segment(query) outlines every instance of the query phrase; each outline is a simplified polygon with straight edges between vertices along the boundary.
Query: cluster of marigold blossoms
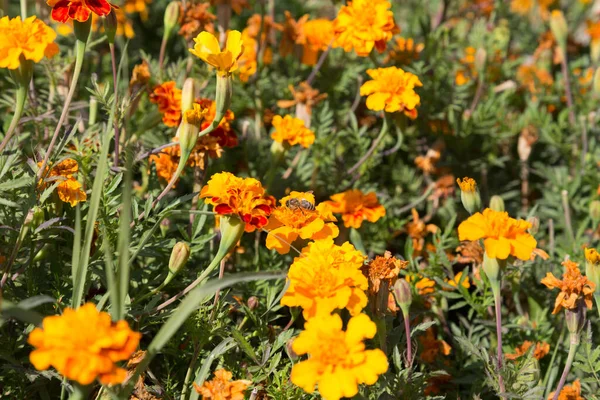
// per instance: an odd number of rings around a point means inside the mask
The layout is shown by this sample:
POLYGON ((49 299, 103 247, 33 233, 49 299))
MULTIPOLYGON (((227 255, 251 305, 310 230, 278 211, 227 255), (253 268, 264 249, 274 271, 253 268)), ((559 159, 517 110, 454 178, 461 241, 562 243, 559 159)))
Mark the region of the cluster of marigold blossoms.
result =
MULTIPOLYGON (((47 167, 42 179, 38 183, 38 191, 41 193, 46 189, 57 184, 56 191, 60 200, 74 206, 80 202, 86 201, 87 195, 81 184, 74 175, 79 171, 79 166, 76 160, 68 158, 53 166, 47 167)), ((42 166, 40 161, 37 166, 42 166)))
POLYGON ((110 315, 104 312, 99 312, 94 304, 88 303, 75 310, 67 307, 61 316, 52 316, 44 318, 42 326, 34 329, 29 335, 28 343, 35 348, 30 354, 30 361, 37 370, 46 370, 52 366, 62 375, 83 385, 88 385, 97 379, 103 384, 120 384, 126 379, 126 370, 117 366, 116 362, 128 360, 138 346, 141 334, 132 331, 126 321, 112 322, 110 315))

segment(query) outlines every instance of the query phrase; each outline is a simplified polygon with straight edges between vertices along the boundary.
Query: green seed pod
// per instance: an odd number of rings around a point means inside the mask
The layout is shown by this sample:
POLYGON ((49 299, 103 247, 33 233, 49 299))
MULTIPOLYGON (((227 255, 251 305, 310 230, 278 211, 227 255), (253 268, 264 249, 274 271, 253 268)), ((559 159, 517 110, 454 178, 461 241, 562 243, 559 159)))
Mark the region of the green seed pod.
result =
POLYGON ((502 212, 506 211, 505 210, 505 206, 504 201, 500 196, 494 195, 490 200, 490 208, 495 211, 502 212))
POLYGON ((553 34, 561 50, 563 55, 566 54, 566 47, 568 32, 568 28, 567 23, 562 12, 558 10, 554 10, 551 14, 550 21, 550 27, 553 34))

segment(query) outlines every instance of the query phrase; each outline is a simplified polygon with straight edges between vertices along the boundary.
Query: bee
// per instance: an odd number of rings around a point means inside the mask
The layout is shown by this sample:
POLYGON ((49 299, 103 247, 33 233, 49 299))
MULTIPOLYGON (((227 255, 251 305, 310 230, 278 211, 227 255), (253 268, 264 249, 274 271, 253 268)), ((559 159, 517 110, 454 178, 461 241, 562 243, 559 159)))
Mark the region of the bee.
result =
POLYGON ((302 212, 307 211, 314 211, 315 209, 315 204, 310 201, 306 199, 302 198, 292 198, 286 201, 286 207, 293 211, 297 210, 301 210, 302 212))

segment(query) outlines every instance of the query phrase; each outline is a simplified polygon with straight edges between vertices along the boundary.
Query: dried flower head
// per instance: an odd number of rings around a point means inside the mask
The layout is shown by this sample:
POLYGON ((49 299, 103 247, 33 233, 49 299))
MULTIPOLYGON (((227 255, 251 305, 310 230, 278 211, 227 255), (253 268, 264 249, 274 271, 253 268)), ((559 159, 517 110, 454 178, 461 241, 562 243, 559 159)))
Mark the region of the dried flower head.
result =
POLYGON ((332 239, 325 239, 309 243, 302 251, 301 255, 295 258, 288 272, 289 286, 281 301, 282 305, 293 307, 298 306, 302 308, 304 317, 308 319, 317 315, 327 315, 337 309, 348 309, 351 315, 358 315, 367 304, 367 298, 364 291, 368 288, 368 281, 361 271, 365 257, 348 242, 341 246, 335 245, 332 239))
POLYGON ((395 24, 390 2, 386 0, 351 0, 344 6, 342 6, 334 22, 334 32, 336 36, 335 47, 341 47, 347 52, 354 50, 358 56, 367 57, 374 47, 381 53, 385 50, 387 42, 392 38, 393 34, 400 31, 395 24))
MULTIPOLYGON (((79 166, 76 160, 68 158, 53 166, 46 166, 46 171, 38 183, 38 191, 42 191, 49 187, 53 186, 56 182, 60 182, 56 188, 56 191, 61 201, 66 202, 73 206, 79 203, 87 200, 87 196, 80 182, 73 176, 79 171, 79 166)), ((38 162, 38 166, 41 166, 42 162, 38 162)))
POLYGON ((99 312, 94 304, 88 303, 75 310, 67 307, 61 316, 51 316, 44 318, 41 328, 36 328, 29 334, 28 341, 35 349, 30 354, 30 360, 37 370, 45 370, 52 366, 58 370, 62 375, 83 385, 88 385, 98 378, 102 384, 117 384, 123 382, 126 377, 126 370, 116 366, 115 362, 127 360, 137 348, 141 334, 132 331, 126 321, 112 322, 109 314, 105 312, 99 312))
POLYGON ((391 113, 396 112, 402 112, 409 118, 414 119, 418 116, 416 107, 420 104, 420 97, 413 89, 423 85, 417 76, 411 73, 396 67, 386 67, 388 68, 368 69, 367 73, 373 80, 366 82, 361 86, 360 91, 361 96, 367 96, 366 106, 371 110, 378 111, 384 110, 391 113))
POLYGON ((245 391, 252 382, 249 380, 240 380, 232 381, 232 373, 224 369, 219 369, 214 372, 214 378, 209 381, 205 381, 201 387, 194 382, 194 387, 197 392, 203 396, 203 399, 224 400, 243 400, 245 391))
POLYGON ((274 130, 271 136, 273 140, 286 146, 292 146, 298 144, 303 147, 306 148, 310 147, 315 141, 315 135, 313 131, 306 127, 303 120, 287 115, 284 117, 277 115, 273 118, 272 123, 274 130))
POLYGON ((312 318, 305 323, 305 330, 293 341, 292 348, 297 355, 309 354, 309 358, 294 365, 291 374, 291 381, 309 393, 313 393, 317 384, 320 395, 326 400, 338 400, 344 397, 354 397, 358 392, 358 384, 373 385, 377 380, 379 375, 387 371, 388 367, 387 357, 380 349, 366 350, 363 341, 374 337, 377 330, 376 326, 366 314, 360 314, 350 319, 346 331, 342 329, 342 320, 339 315, 335 314, 312 318))
POLYGON ((314 206, 315 202, 313 194, 308 192, 299 192, 293 191, 288 195, 280 200, 280 206, 273 209, 268 224, 265 229, 269 231, 266 240, 267 248, 276 250, 280 254, 287 254, 290 250, 290 246, 297 238, 315 240, 333 238, 337 237, 339 233, 339 229, 335 223, 336 219, 325 203, 321 203, 312 209, 308 209, 301 207, 292 207, 288 206, 288 202, 292 199, 298 199, 298 201, 306 201, 314 206))
POLYGON ((265 191, 261 184, 258 180, 251 178, 240 178, 228 172, 222 172, 213 175, 205 186, 201 189, 200 198, 205 198, 205 203, 213 205, 216 213, 220 215, 237 215, 246 225, 246 231, 250 232, 263 227, 267 224, 271 209, 270 201, 265 198, 265 191))
POLYGON ((38 63, 45 57, 52 57, 59 52, 58 46, 54 42, 57 33, 34 15, 22 21, 19 15, 11 20, 7 15, 0 19, 0 68, 7 68, 13 70, 18 68, 24 60, 29 60, 38 63))
POLYGON ((303 106, 310 117, 312 114, 312 108, 327 97, 327 93, 321 94, 318 89, 313 88, 306 82, 301 82, 299 85, 297 90, 291 85, 288 87, 293 96, 293 100, 279 100, 276 105, 281 108, 289 108, 293 106, 303 106))
POLYGON ((579 306, 579 302, 583 301, 588 309, 592 309, 593 299, 593 292, 595 291, 596 285, 585 276, 581 274, 577 263, 567 260, 562 263, 566 270, 561 281, 548 271, 546 275, 540 282, 550 289, 558 288, 560 291, 556 299, 553 314, 557 314, 564 308, 570 310, 575 310, 579 306))
POLYGON ((342 214, 342 219, 346 227, 351 227, 357 229, 361 226, 363 221, 376 222, 386 214, 385 208, 378 202, 376 194, 372 192, 365 194, 360 189, 351 189, 344 192, 332 195, 331 200, 326 202, 331 208, 332 212, 342 214))
POLYGON ((413 248, 415 252, 421 252, 424 248, 425 238, 428 234, 437 232, 438 228, 435 224, 426 224, 426 222, 420 218, 419 214, 415 208, 411 209, 412 221, 408 222, 405 227, 405 231, 412 240, 413 248))
POLYGON ((522 260, 529 260, 533 251, 536 247, 537 243, 533 236, 526 231, 532 226, 529 222, 522 220, 517 220, 509 217, 507 212, 500 212, 487 208, 481 213, 477 212, 460 224, 458 228, 459 240, 475 240, 484 239, 484 245, 488 257, 504 260, 510 255, 522 260))
POLYGON ((176 127, 179 125, 181 118, 181 97, 182 93, 181 89, 177 88, 174 81, 169 81, 161 84, 154 88, 153 92, 150 96, 150 101, 158 105, 159 111, 163 116, 162 120, 164 124, 170 127, 176 127))
POLYGON ((148 62, 145 60, 143 60, 142 63, 135 65, 133 69, 132 74, 130 81, 130 87, 133 88, 137 86, 143 86, 147 84, 150 80, 151 76, 148 62))
POLYGON ((390 290, 398 278, 398 275, 401 269, 405 269, 409 263, 408 261, 400 260, 395 257, 393 257, 391 252, 386 251, 383 256, 377 256, 364 267, 363 268, 363 272, 369 281, 369 293, 374 294, 378 293, 382 282, 386 282, 387 286, 390 290))
POLYGON ((307 14, 303 16, 296 21, 288 10, 284 11, 285 17, 285 22, 283 26, 282 38, 280 42, 279 51, 282 57, 284 57, 293 53, 296 44, 302 44, 306 42, 306 39, 304 35, 304 25, 310 16, 307 14))

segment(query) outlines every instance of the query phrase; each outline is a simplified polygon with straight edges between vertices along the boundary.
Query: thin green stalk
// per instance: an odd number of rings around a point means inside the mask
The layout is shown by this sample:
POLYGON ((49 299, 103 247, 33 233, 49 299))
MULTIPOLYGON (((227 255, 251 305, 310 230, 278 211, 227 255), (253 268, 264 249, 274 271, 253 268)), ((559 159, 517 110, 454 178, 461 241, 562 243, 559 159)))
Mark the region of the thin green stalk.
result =
MULTIPOLYGON (((118 110, 118 79, 117 74, 116 63, 115 48, 114 43, 109 43, 111 59, 113 78, 114 96, 115 110, 118 110)), ((114 136, 115 134, 114 143, 115 141, 114 150, 114 167, 118 167, 119 161, 119 146, 120 142, 119 131, 119 121, 116 114, 114 117, 114 136)))
POLYGON ((388 131, 388 118, 386 113, 383 119, 383 124, 379 134, 377 138, 373 141, 371 146, 364 156, 353 166, 347 170, 347 174, 351 175, 363 164, 367 161, 377 148, 387 133, 388 131))
POLYGON ((16 101, 14 113, 9 127, 5 136, 3 140, 0 144, 0 153, 1 155, 8 143, 12 137, 15 130, 22 114, 27 96, 27 86, 21 83, 20 82, 16 92, 16 101))
POLYGON ((502 338, 501 306, 501 302, 500 283, 495 281, 492 285, 492 289, 494 296, 495 309, 496 321, 497 345, 497 357, 498 381, 499 385, 500 393, 505 393, 505 387, 503 378, 501 374, 502 365, 503 361, 502 338))
POLYGON ((576 352, 579 342, 579 333, 570 333, 570 343, 568 355, 562 375, 557 388, 553 396, 553 400, 558 400, 561 391, 565 383, 575 356, 576 352))
POLYGON ((77 39, 75 48, 76 56, 75 66, 68 94, 67 94, 61 115, 52 137, 50 144, 47 149, 44 159, 37 174, 37 178, 41 179, 45 172, 45 168, 48 162, 60 131, 66 119, 77 85, 83 64, 86 47, 86 42, 79 39, 77 39))
POLYGON ((407 360, 409 368, 412 366, 412 360, 413 362, 412 353, 412 343, 411 336, 410 319, 408 311, 405 315, 403 312, 404 320, 404 324, 405 332, 407 343, 407 360))
MULTIPOLYGON (((550 385, 551 387, 550 379, 555 361, 558 354, 559 346, 555 346, 552 356, 544 377, 542 386, 546 388, 546 393, 549 393, 550 385)), ((561 343, 563 341, 566 330, 566 325, 563 324, 559 338, 557 343, 561 343)))
POLYGON ((20 0, 20 5, 21 19, 24 20, 27 18, 27 0, 20 0))

